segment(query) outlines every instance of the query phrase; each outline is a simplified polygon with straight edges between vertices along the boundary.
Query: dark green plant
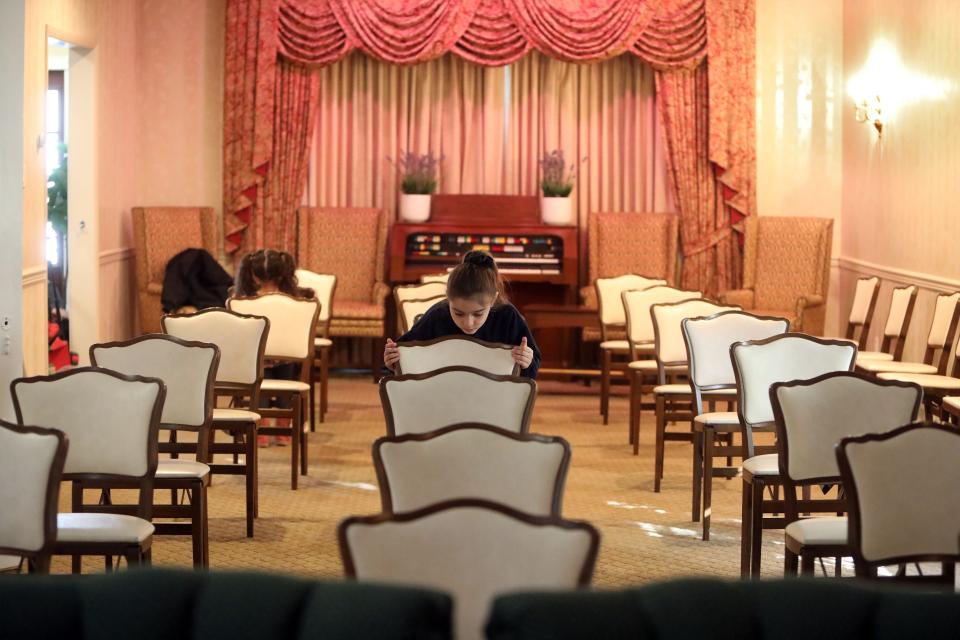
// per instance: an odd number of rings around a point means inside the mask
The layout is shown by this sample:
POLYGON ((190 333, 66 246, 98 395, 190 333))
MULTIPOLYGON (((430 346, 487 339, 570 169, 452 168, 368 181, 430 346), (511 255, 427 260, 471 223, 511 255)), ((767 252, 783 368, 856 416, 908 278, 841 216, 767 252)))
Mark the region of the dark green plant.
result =
POLYGON ((47 182, 48 190, 47 198, 48 218, 57 234, 63 236, 67 233, 67 187, 68 183, 67 148, 65 144, 61 144, 60 148, 63 153, 63 161, 50 175, 47 182))

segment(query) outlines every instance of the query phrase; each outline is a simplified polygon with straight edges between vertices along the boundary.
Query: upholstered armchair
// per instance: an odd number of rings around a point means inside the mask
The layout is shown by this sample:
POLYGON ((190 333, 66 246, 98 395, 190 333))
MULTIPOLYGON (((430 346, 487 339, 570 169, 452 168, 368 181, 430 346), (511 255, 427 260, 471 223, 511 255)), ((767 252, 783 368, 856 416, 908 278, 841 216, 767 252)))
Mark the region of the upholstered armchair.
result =
MULTIPOLYGON (((593 212, 588 217, 588 260, 589 284, 580 290, 582 304, 589 308, 598 308, 595 283, 598 278, 609 278, 632 273, 650 278, 663 279, 672 287, 676 282, 677 253, 679 224, 679 216, 671 213, 645 213, 633 212, 601 213, 593 212)), ((600 329, 584 329, 583 340, 596 341, 601 339, 600 329)))
POLYGON ((725 304, 738 305, 756 315, 783 317, 791 322, 791 330, 821 336, 824 330, 825 312, 829 283, 833 219, 806 217, 751 217, 746 220, 743 272, 743 289, 723 291, 719 297, 725 304))
POLYGON ((134 207, 132 211, 135 248, 139 319, 141 333, 157 333, 161 332, 160 319, 163 314, 161 299, 165 269, 169 260, 185 249, 203 248, 215 258, 219 256, 220 235, 214 210, 209 207, 134 207))
MULTIPOLYGON (((385 272, 387 236, 387 218, 381 210, 372 208, 318 207, 302 207, 299 212, 298 249, 298 267, 319 273, 334 274, 337 279, 336 296, 329 327, 331 337, 354 337, 382 339, 385 329, 385 300, 391 289, 385 281, 385 272)), ((375 344, 373 358, 377 365, 381 356, 375 344)), ((379 366, 375 366, 375 373, 379 372, 379 366)))

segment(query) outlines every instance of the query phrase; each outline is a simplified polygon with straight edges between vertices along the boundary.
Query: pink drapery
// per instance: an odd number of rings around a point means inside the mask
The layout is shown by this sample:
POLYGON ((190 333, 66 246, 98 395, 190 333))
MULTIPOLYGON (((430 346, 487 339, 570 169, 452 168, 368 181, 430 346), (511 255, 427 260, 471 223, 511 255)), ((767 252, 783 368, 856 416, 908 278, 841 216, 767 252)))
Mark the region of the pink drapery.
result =
MULTIPOLYGON (((278 147, 268 125, 274 121, 273 75, 289 73, 290 67, 277 67, 277 56, 301 65, 320 66, 336 62, 354 49, 394 63, 408 64, 433 59, 449 51, 481 65, 500 65, 513 62, 533 48, 553 57, 580 62, 609 58, 625 51, 642 58, 657 70, 660 83, 666 74, 695 68, 707 57, 706 89, 697 92, 697 101, 706 101, 708 114, 707 157, 716 167, 726 205, 744 215, 752 213, 754 205, 753 76, 753 0, 228 0, 225 85, 224 218, 228 253, 251 244, 242 237, 252 215, 271 225, 278 214, 266 206, 258 211, 257 192, 272 166, 289 151, 278 147)), ((721 215, 714 230, 704 229, 699 213, 682 210, 683 225, 697 228, 693 246, 704 232, 710 237, 730 226, 730 217, 721 215)), ((678 121, 697 118, 690 114, 678 121)))

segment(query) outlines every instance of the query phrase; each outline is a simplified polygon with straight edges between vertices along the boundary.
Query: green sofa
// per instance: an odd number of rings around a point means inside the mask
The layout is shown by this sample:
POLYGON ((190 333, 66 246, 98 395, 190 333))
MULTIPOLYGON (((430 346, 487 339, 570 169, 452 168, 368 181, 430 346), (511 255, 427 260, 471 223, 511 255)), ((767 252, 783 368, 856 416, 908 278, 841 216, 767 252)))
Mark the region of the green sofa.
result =
POLYGON ((486 633, 490 640, 558 640, 584 638, 611 640, 862 640, 935 640, 960 638, 960 595, 919 591, 914 587, 893 588, 837 579, 758 581, 681 580, 616 591, 531 593, 504 595, 495 600, 486 633))
POLYGON ((385 640, 419 638, 434 640, 451 637, 451 599, 443 594, 426 590, 349 582, 320 582, 268 574, 144 570, 94 576, 30 576, 12 575, 0 576, 0 640, 64 640, 156 640, 187 639, 218 640, 314 639, 331 640, 369 638, 385 640))

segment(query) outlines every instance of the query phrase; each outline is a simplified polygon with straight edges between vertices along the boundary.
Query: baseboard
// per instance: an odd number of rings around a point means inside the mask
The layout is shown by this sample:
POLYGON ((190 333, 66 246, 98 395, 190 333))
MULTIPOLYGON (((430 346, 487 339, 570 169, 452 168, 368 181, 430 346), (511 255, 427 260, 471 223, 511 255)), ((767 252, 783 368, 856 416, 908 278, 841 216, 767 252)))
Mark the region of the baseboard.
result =
POLYGON ((882 265, 850 257, 839 257, 838 262, 840 269, 869 276, 877 276, 883 279, 903 285, 913 284, 922 288, 938 292, 951 292, 960 290, 960 281, 940 276, 882 265))

